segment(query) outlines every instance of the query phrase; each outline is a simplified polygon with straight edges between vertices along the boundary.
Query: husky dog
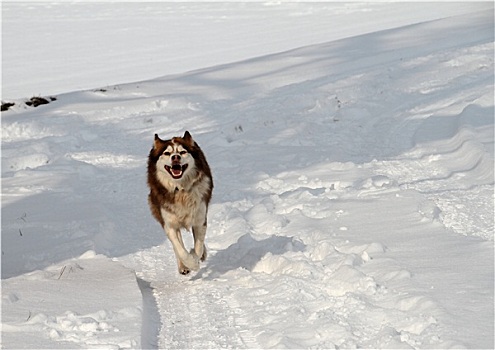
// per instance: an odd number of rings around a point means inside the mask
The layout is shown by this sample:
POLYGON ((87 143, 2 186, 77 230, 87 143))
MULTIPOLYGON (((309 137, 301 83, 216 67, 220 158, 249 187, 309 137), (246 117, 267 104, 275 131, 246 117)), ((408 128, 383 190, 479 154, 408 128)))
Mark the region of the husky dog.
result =
POLYGON ((147 182, 150 189, 148 200, 152 215, 162 226, 172 244, 178 264, 179 273, 186 275, 192 270, 199 270, 199 260, 204 261, 207 255, 206 247, 204 243, 207 226, 207 212, 213 189, 213 182, 210 168, 202 151, 187 130, 182 137, 174 137, 169 140, 163 140, 155 133, 153 147, 149 153, 148 164, 148 175, 147 182), (194 239, 194 248, 189 252, 185 249, 181 233, 182 228, 192 231, 194 239))

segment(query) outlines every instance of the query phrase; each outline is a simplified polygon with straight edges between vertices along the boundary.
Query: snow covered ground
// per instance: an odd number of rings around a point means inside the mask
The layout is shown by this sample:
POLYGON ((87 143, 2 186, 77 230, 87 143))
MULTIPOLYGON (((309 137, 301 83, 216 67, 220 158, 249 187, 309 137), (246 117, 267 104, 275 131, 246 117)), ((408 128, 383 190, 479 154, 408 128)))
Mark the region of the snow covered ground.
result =
POLYGON ((148 4, 144 9, 133 4, 46 5, 8 4, 3 6, 3 100, 17 104, 2 115, 2 348, 493 348, 494 234, 494 24, 492 3, 340 4, 200 4, 148 4), (163 137, 179 135, 188 129, 206 153, 216 185, 209 213, 208 258, 197 273, 184 277, 177 274, 172 248, 147 208, 146 160, 155 131, 163 137), (33 94, 56 97, 56 101, 34 108, 22 103, 33 94), (45 33, 43 42, 27 35, 23 44, 6 33, 19 33, 19 27, 30 33, 45 33), (170 19, 161 26, 150 26, 160 15, 170 19), (174 34, 182 27, 184 38, 174 34))
POLYGON ((34 95, 56 94, 153 78, 246 59, 357 35, 460 14, 483 8, 489 11, 489 4, 462 2, 437 4, 433 3, 330 3, 299 3, 268 1, 264 3, 242 2, 171 2, 159 3, 85 2, 2 2, 2 78, 3 98, 21 98, 34 95))

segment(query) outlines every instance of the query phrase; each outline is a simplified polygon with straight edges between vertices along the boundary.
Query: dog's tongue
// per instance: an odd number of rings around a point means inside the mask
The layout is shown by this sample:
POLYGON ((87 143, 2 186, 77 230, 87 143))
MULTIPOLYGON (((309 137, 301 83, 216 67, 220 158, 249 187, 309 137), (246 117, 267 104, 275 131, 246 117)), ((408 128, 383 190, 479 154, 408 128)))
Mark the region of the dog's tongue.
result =
POLYGON ((182 173, 182 167, 180 165, 176 164, 171 167, 171 171, 174 176, 180 176, 182 173))

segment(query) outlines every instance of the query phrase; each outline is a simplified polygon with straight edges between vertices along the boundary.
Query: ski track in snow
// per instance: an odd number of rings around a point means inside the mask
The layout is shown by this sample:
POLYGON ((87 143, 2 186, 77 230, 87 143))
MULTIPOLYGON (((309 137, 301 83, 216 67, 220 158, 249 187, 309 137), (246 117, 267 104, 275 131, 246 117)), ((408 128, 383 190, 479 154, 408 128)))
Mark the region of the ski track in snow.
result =
MULTIPOLYGON (((17 333, 42 331, 49 344, 136 348, 403 348, 493 347, 493 304, 493 18, 484 14, 472 14, 323 44, 177 76, 58 96, 57 102, 34 109, 17 107, 2 116, 2 274, 4 309, 4 342, 13 339, 17 333), (187 128, 202 147, 212 167, 216 187, 209 213, 207 243, 210 255, 199 271, 186 278, 177 274, 173 252, 160 227, 150 217, 146 203, 145 164, 153 134, 176 136, 187 128), (144 304, 110 315, 103 305, 88 313, 69 312, 55 318, 41 313, 26 321, 16 320, 16 305, 23 305, 22 288, 30 285, 30 272, 37 280, 54 279, 66 260, 89 251, 108 256, 86 255, 86 274, 99 258, 111 268, 134 271, 144 304), (141 332, 122 339, 115 324, 126 315, 136 318, 136 310, 142 311, 141 332)), ((106 274, 109 280, 122 273, 106 274)), ((192 245, 186 232, 186 245, 192 245)), ((127 277, 124 286, 133 285, 127 277)))

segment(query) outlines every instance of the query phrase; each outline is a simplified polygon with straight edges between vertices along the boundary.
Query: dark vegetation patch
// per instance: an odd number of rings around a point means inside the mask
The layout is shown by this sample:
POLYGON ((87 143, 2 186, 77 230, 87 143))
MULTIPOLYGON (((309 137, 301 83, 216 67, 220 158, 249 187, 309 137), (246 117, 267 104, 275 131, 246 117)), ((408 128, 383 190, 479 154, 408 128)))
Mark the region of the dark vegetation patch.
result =
POLYGON ((3 102, 2 100, 1 107, 1 112, 7 111, 9 108, 14 106, 16 104, 12 102, 3 102))
MULTIPOLYGON (((57 98, 52 96, 48 97, 34 96, 27 100, 22 103, 30 107, 37 107, 57 100, 57 98)), ((2 101, 1 106, 1 111, 3 112, 8 110, 12 107, 17 103, 11 102, 6 102, 2 101)))
POLYGON ((47 98, 41 97, 33 97, 28 101, 25 102, 26 105, 34 107, 39 107, 37 106, 47 104, 49 103, 58 100, 56 99, 58 98, 51 96, 47 98))

